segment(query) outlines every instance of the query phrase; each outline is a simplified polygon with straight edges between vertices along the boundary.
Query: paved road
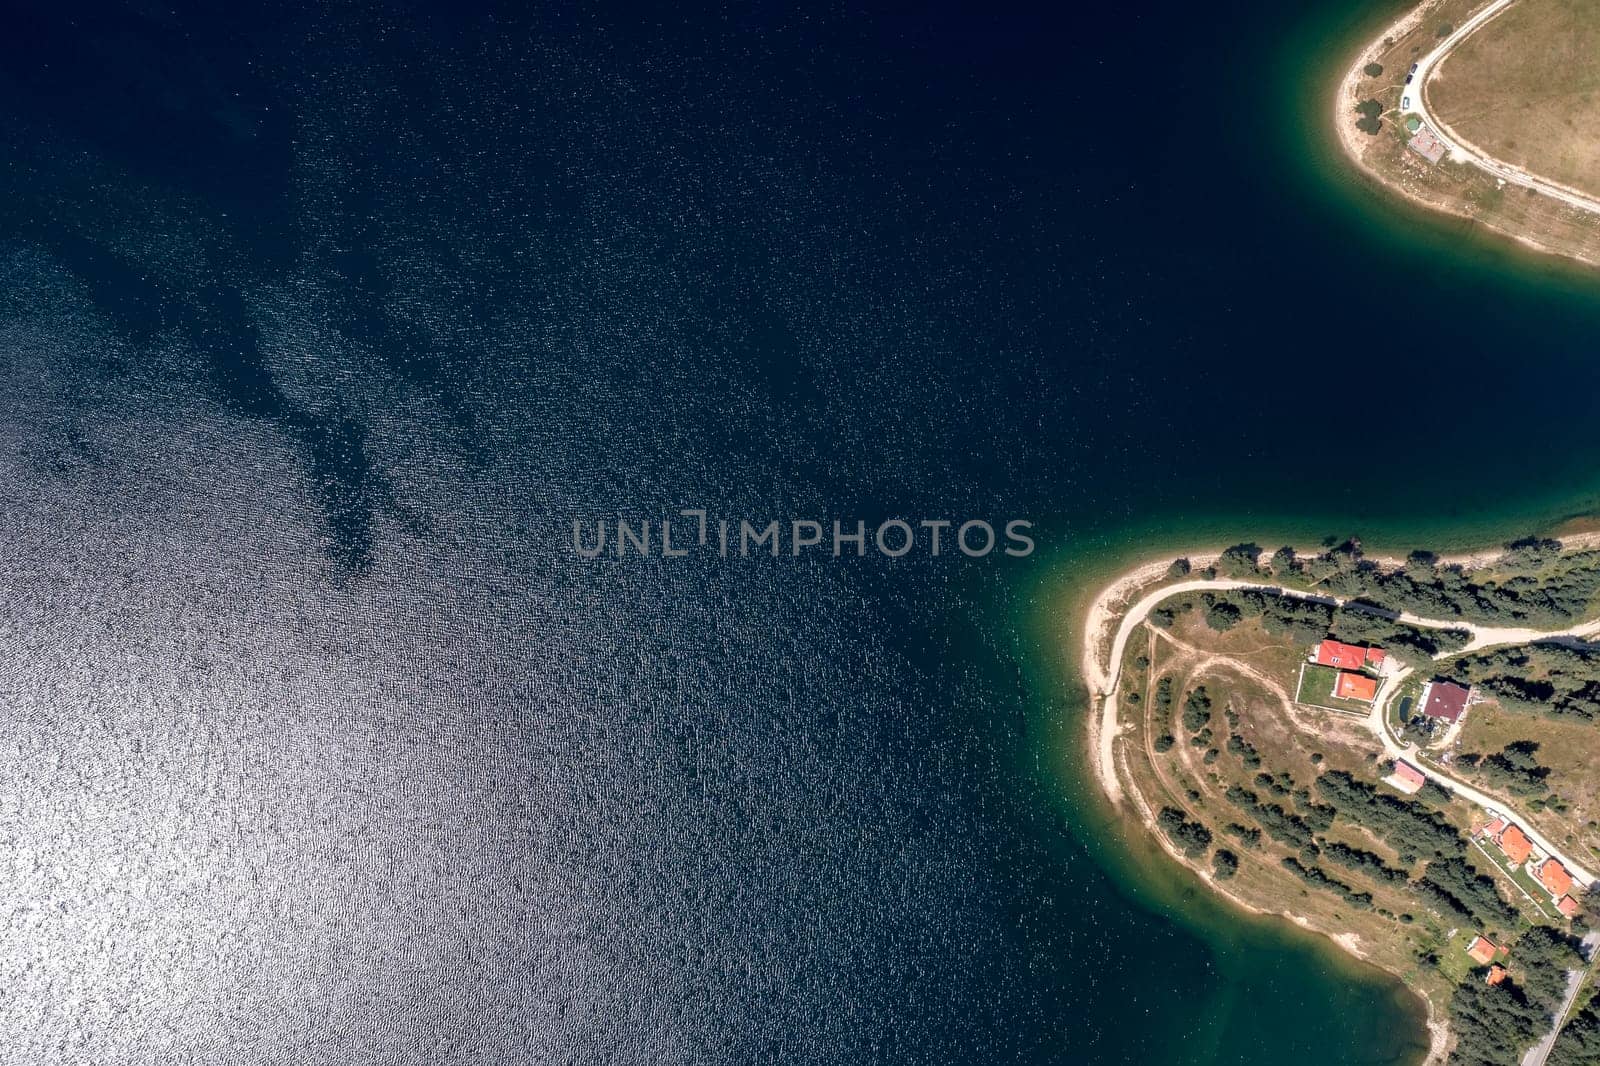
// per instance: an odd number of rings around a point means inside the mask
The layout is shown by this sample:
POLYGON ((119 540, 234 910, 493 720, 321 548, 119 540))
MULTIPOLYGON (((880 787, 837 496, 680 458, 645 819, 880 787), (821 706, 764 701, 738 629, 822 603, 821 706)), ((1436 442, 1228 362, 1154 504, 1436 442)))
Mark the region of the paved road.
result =
POLYGON ((1446 146, 1452 158, 1468 162, 1506 182, 1534 190, 1574 207, 1600 214, 1600 200, 1566 186, 1531 174, 1520 168, 1496 159, 1452 130, 1429 111, 1427 104, 1427 82, 1441 60, 1463 40, 1509 7, 1513 0, 1494 0, 1464 23, 1419 61, 1411 83, 1402 90, 1411 103, 1407 113, 1414 113, 1426 122, 1446 146))
MULTIPOLYGON (((1101 779, 1114 802, 1120 799, 1112 744, 1117 733, 1116 696, 1124 654, 1131 635, 1156 605, 1175 595, 1190 592, 1253 589, 1343 606, 1344 599, 1272 586, 1256 581, 1219 578, 1186 580, 1155 589, 1133 604, 1123 615, 1112 641, 1110 661, 1094 671, 1089 680, 1099 683, 1102 700, 1097 757, 1101 779)), ((1421 628, 1466 630, 1471 636, 1465 651, 1563 638, 1580 638, 1600 634, 1600 619, 1554 631, 1486 626, 1468 622, 1427 619, 1402 611, 1399 621, 1421 628)), ((1575 880, 1586 886, 1595 883, 1595 876, 1548 840, 1504 801, 1488 795, 1429 766, 1428 775, 1446 789, 1478 805, 1493 808, 1511 816, 1540 849, 1561 861, 1575 880)), ((1415 759, 1415 745, 1403 746, 1389 734, 1384 721, 1383 709, 1410 671, 1404 670, 1385 678, 1366 723, 1391 757, 1415 759)))

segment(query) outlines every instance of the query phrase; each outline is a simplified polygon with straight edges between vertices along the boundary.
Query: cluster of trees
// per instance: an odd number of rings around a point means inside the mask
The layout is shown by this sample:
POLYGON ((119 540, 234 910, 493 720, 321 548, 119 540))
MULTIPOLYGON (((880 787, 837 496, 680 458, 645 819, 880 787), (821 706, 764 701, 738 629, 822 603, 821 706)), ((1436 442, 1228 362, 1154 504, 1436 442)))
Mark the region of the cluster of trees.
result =
POLYGON ((1373 878, 1395 884, 1407 881, 1409 876, 1406 870, 1390 866, 1376 853, 1351 846, 1339 841, 1323 841, 1321 847, 1323 856, 1330 861, 1373 878))
POLYGON ((1375 136, 1381 129, 1381 122, 1382 104, 1376 99, 1368 99, 1357 105, 1355 110, 1362 116, 1355 123, 1356 127, 1363 132, 1375 136))
MULTIPOLYGON (((1454 799, 1453 794, 1430 776, 1416 793, 1418 799, 1443 806, 1447 805, 1454 799)), ((1393 762, 1391 759, 1390 767, 1385 776, 1393 772, 1393 762)))
POLYGON ((1227 742, 1227 750, 1241 759, 1245 766, 1253 769, 1262 766, 1262 759, 1254 745, 1238 733, 1230 733, 1227 742))
POLYGON ((1464 858, 1457 856, 1431 862, 1425 867, 1422 877, 1411 886, 1421 896, 1435 905, 1436 909, 1486 928, 1512 928, 1518 921, 1518 911, 1501 897, 1493 879, 1477 872, 1464 858))
POLYGON ((1211 720, 1212 700, 1202 684, 1190 691, 1185 700, 1182 719, 1185 729, 1191 733, 1197 733, 1206 728, 1211 720))
POLYGON ((1517 647, 1500 648, 1452 661, 1448 667, 1455 680, 1481 687, 1510 711, 1575 717, 1589 722, 1600 718, 1600 646, 1539 643, 1517 647))
MULTIPOLYGON (((1230 620, 1226 628, 1244 619, 1258 619, 1269 634, 1283 636, 1295 643, 1308 644, 1330 635, 1347 642, 1379 645, 1413 665, 1421 665, 1439 656, 1451 654, 1465 647, 1471 636, 1463 630, 1421 629, 1394 621, 1370 608, 1348 605, 1338 608, 1327 602, 1280 594, 1263 588, 1205 592, 1199 597, 1205 620, 1215 628, 1223 628, 1215 620, 1223 610, 1230 620)), ((1170 624, 1179 610, 1194 609, 1193 600, 1175 606, 1165 605, 1152 614, 1153 621, 1161 611, 1167 612, 1166 624, 1170 624)))
POLYGON ((1332 827, 1337 811, 1332 806, 1316 804, 1313 799, 1309 790, 1302 788, 1294 792, 1294 804, 1309 825, 1318 832, 1325 832, 1332 827))
POLYGON ((1537 756, 1540 745, 1529 739, 1508 744, 1499 752, 1489 754, 1469 753, 1456 756, 1455 767, 1480 778, 1492 788, 1519 796, 1530 797, 1544 796, 1549 790, 1547 779, 1551 769, 1539 764, 1537 756))
POLYGON ((1262 830, 1279 842, 1297 850, 1313 845, 1315 832, 1303 818, 1284 809, 1280 804, 1262 804, 1257 793, 1236 784, 1230 786, 1225 794, 1227 799, 1250 814, 1262 830))
POLYGON ((1228 600, 1212 597, 1208 604, 1203 618, 1208 627, 1219 632, 1226 632, 1240 623, 1243 619, 1242 610, 1228 600))
POLYGON ((1551 1022, 1551 1011, 1532 1001, 1508 980, 1497 986, 1490 986, 1480 979, 1469 979, 1455 988, 1449 1004, 1451 1027, 1458 1041, 1449 1061, 1460 1066, 1518 1066, 1526 1049, 1546 1033, 1551 1022))
POLYGON ((1358 780, 1345 771, 1330 770, 1316 778, 1316 792, 1339 813, 1371 829, 1395 848, 1403 862, 1408 866, 1423 858, 1439 859, 1460 855, 1466 846, 1460 834, 1439 812, 1414 801, 1406 800, 1379 790, 1367 782, 1358 780))
POLYGON ((1330 877, 1320 866, 1307 866, 1294 856, 1282 858, 1281 865, 1309 885, 1338 894, 1353 907, 1359 910, 1370 910, 1373 905, 1373 896, 1368 892, 1356 890, 1349 885, 1330 877))
POLYGON ((1157 752, 1165 752, 1171 749, 1175 743, 1175 737, 1171 734, 1170 726, 1174 697, 1174 679, 1170 674, 1157 679, 1152 698, 1156 726, 1162 730, 1155 738, 1153 745, 1157 752))
POLYGON ((1263 771, 1255 775, 1254 781, 1256 785, 1280 796, 1289 796, 1293 791, 1294 782, 1292 777, 1284 770, 1275 775, 1267 773, 1263 771))
POLYGON ((1291 549, 1281 548, 1263 564, 1261 547, 1253 544, 1238 545, 1223 553, 1216 570, 1237 577, 1273 577, 1350 598, 1355 598, 1395 612, 1408 611, 1431 618, 1457 618, 1493 624, 1521 624, 1553 629, 1583 618, 1600 595, 1600 549, 1563 554, 1559 540, 1529 538, 1509 544, 1502 556, 1489 566, 1470 570, 1454 564, 1443 566, 1432 552, 1413 552, 1398 570, 1384 570, 1364 558, 1359 542, 1352 540, 1309 559, 1299 559, 1291 549))
POLYGON ((1220 848, 1213 854, 1212 861, 1214 875, 1219 880, 1227 880, 1236 875, 1239 864, 1238 855, 1227 849, 1220 848))
POLYGON ((1214 836, 1203 824, 1191 820, 1178 808, 1166 806, 1159 812, 1157 821, 1163 832, 1191 859, 1204 853, 1211 845, 1214 836))
POLYGON ((1600 1061, 1600 1001, 1592 999, 1585 1007, 1573 1015, 1561 1032, 1547 1060, 1547 1066, 1589 1066, 1600 1061))
MULTIPOLYGON (((1513 944, 1510 953, 1516 964, 1513 976, 1494 987, 1475 977, 1457 987, 1450 1004, 1451 1025, 1457 1036, 1457 1046, 1451 1060, 1471 1066, 1513 1066, 1521 1061, 1524 1051, 1548 1032, 1564 996, 1567 971, 1580 968, 1585 962, 1574 939, 1559 930, 1543 925, 1532 927, 1513 944)), ((1575 1032, 1569 1046, 1565 1030, 1552 1053, 1548 1063, 1593 1063, 1591 1041, 1587 1058, 1583 1042, 1594 1040, 1593 1016, 1590 1025, 1575 1032)), ((1581 1011, 1566 1028, 1571 1029, 1584 1016, 1581 1011)))
MULTIPOLYGON (((1301 814, 1291 814, 1278 805, 1261 803, 1256 792, 1235 784, 1226 793, 1228 800, 1249 811, 1268 835, 1308 856, 1315 856, 1378 879, 1398 884, 1409 877, 1405 869, 1391 866, 1375 853, 1315 836, 1328 830, 1339 813, 1369 828, 1394 846, 1407 868, 1423 857, 1431 860, 1410 888, 1440 911, 1484 927, 1511 927, 1517 922, 1517 911, 1500 896, 1493 880, 1480 874, 1461 857, 1465 844, 1459 832, 1437 811, 1414 801, 1399 799, 1343 771, 1330 771, 1318 777, 1316 788, 1327 804, 1316 804, 1307 790, 1292 791, 1301 814)), ((1277 791, 1288 791, 1279 779, 1261 773, 1256 781, 1277 791)))
POLYGON ((1244 847, 1251 849, 1259 849, 1262 833, 1259 827, 1247 826, 1237 822, 1232 822, 1224 827, 1224 831, 1239 840, 1244 847))
POLYGON ((1463 630, 1422 629, 1394 622, 1383 616, 1354 606, 1347 605, 1336 613, 1330 628, 1334 638, 1350 643, 1379 645, 1411 666, 1427 666, 1434 659, 1460 651, 1470 641, 1470 634, 1463 630))
POLYGON ((1296 643, 1310 643, 1327 635, 1335 613, 1333 605, 1321 601, 1282 595, 1269 590, 1248 588, 1204 593, 1202 599, 1209 611, 1214 605, 1225 602, 1236 608, 1242 617, 1260 619, 1264 629, 1273 636, 1285 636, 1296 643))
POLYGON ((1440 565, 1433 553, 1415 552, 1399 570, 1384 571, 1362 559, 1358 545, 1347 545, 1307 565, 1305 573, 1335 594, 1361 598, 1396 611, 1406 610, 1431 618, 1459 618, 1493 624, 1519 624, 1554 629, 1585 617, 1600 591, 1600 550, 1563 554, 1559 540, 1529 539, 1513 543, 1491 566, 1469 571, 1458 565, 1440 565))

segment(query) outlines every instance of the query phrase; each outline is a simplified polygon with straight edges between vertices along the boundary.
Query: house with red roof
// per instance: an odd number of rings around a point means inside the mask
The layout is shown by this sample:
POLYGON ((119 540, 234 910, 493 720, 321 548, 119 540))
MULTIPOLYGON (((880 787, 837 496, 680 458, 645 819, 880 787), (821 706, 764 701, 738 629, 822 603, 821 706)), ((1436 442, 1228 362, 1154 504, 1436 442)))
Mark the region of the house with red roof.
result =
POLYGON ((1381 649, 1363 647, 1344 643, 1331 639, 1324 639, 1318 647, 1315 659, 1317 664, 1343 670, 1359 670, 1370 663, 1374 668, 1383 662, 1385 655, 1381 649))
POLYGON ((1582 906, 1570 894, 1561 896, 1556 905, 1559 911, 1569 919, 1578 917, 1582 912, 1582 906))
POLYGON ((1477 836, 1497 841, 1501 833, 1509 824, 1504 816, 1497 815, 1493 819, 1478 830, 1477 836))
POLYGON ((1356 700, 1369 703, 1377 696, 1378 684, 1374 678, 1366 675, 1345 671, 1338 673, 1333 695, 1338 698, 1356 700))
POLYGON ((1497 985, 1504 981, 1507 975, 1506 969, 1498 964, 1492 964, 1486 976, 1486 982, 1490 985, 1497 985))
POLYGON ((1516 825, 1508 825, 1498 839, 1497 843, 1510 861, 1513 867, 1519 867, 1526 863, 1532 851, 1532 843, 1516 825))
POLYGON ((1466 948, 1467 954, 1481 965, 1488 965, 1493 961, 1499 952, 1499 947, 1482 935, 1478 935, 1466 948))
POLYGON ((1570 875, 1559 861, 1550 857, 1538 867, 1537 875, 1540 882, 1551 894, 1553 898, 1560 898, 1569 892, 1573 883, 1570 875))
POLYGON ((1425 685, 1422 693, 1421 708, 1424 716, 1454 723, 1459 720, 1465 710, 1470 693, 1469 689, 1448 681, 1433 681, 1425 685))

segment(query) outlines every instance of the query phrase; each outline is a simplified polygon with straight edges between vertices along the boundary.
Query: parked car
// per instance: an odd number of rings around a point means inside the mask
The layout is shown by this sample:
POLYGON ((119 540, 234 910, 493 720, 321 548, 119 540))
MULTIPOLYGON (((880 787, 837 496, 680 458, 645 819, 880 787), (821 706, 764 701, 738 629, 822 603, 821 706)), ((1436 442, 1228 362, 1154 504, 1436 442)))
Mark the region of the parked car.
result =
POLYGON ((1414 75, 1411 74, 1407 74, 1404 80, 1404 83, 1409 85, 1412 81, 1414 75))
POLYGON ((1401 104, 1401 109, 1409 109, 1410 105, 1410 100, 1408 96, 1404 96, 1406 97, 1402 97, 1401 104))
POLYGON ((1408 74, 1415 74, 1418 69, 1419 65, 1418 63, 1412 63, 1408 71, 1408 74))

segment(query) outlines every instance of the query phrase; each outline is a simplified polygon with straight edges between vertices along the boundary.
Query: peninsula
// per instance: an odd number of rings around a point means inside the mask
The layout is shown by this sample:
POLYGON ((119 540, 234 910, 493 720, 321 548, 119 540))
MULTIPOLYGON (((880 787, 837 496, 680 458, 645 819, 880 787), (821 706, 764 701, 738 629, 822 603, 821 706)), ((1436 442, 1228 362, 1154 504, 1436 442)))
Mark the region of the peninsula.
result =
POLYGON ((1600 934, 1590 930, 1600 869, 1600 539, 1591 534, 1567 540, 1529 539, 1492 552, 1446 559, 1421 551, 1402 559, 1367 557, 1355 540, 1311 555, 1285 546, 1269 555, 1253 544, 1152 562, 1125 574, 1092 600, 1083 624, 1082 670, 1093 704, 1088 718, 1091 764, 1110 804, 1217 892, 1251 911, 1282 915, 1401 978, 1429 1004, 1432 1062, 1549 1066, 1594 1062, 1600 1046, 1600 1003, 1593 974, 1600 934))
POLYGON ((1600 266, 1600 125, 1600 102, 1593 90, 1600 77, 1600 0, 1425 0, 1372 41, 1348 68, 1338 88, 1334 118, 1343 150, 1366 174, 1415 202, 1471 220, 1542 251, 1600 266))

